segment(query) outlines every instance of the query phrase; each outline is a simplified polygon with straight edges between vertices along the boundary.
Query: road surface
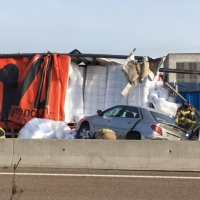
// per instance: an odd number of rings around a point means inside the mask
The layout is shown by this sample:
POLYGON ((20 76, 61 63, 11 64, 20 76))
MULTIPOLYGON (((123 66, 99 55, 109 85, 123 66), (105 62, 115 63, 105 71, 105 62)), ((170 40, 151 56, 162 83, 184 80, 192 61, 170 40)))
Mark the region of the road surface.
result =
POLYGON ((168 172, 146 171, 134 171, 112 170, 94 170, 72 169, 59 169, 37 168, 17 168, 14 177, 13 168, 0 168, 0 199, 5 200, 15 199, 24 200, 101 200, 169 200, 200 200, 200 173, 196 172, 168 172))

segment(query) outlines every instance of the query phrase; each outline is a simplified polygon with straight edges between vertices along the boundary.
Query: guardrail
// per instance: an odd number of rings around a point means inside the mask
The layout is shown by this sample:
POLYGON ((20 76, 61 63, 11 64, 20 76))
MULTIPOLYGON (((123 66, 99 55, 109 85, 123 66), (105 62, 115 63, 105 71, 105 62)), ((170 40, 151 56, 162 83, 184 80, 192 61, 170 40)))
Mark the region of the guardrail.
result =
POLYGON ((79 139, 71 140, 38 139, 15 139, 0 139, 0 167, 10 167, 17 163, 20 158, 22 159, 18 167, 32 167, 67 168, 107 169, 132 170, 153 170, 176 171, 200 171, 200 141, 153 141, 147 140, 143 141, 119 140, 77 140, 79 139))

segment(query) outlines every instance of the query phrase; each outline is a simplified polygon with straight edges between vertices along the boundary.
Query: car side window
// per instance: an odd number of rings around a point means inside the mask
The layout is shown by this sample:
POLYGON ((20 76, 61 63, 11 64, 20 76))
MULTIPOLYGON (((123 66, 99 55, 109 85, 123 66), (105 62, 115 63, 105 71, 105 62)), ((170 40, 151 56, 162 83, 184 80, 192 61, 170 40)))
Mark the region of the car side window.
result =
POLYGON ((116 117, 118 113, 122 110, 123 107, 121 106, 118 106, 111 108, 103 112, 103 116, 112 117, 116 117))
POLYGON ((134 107, 126 107, 122 113, 120 117, 127 118, 139 118, 139 113, 138 108, 134 107))

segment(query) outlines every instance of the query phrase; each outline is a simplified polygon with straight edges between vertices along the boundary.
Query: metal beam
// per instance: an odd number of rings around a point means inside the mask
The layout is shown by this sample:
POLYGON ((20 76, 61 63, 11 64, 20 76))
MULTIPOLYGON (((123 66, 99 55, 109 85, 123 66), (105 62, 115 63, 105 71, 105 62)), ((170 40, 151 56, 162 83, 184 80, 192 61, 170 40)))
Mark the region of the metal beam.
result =
MULTIPOLYGON (((78 58, 88 57, 93 58, 104 58, 121 59, 127 59, 128 56, 126 55, 121 55, 103 54, 83 54, 78 51, 79 50, 75 50, 70 53, 60 53, 54 52, 58 55, 67 55, 71 57, 78 58)), ((0 54, 0 58, 8 58, 12 57, 13 58, 30 57, 34 56, 35 54, 46 55, 51 55, 54 53, 52 52, 48 52, 46 53, 24 53, 6 54, 0 54)), ((159 70, 160 72, 171 73, 191 74, 196 74, 200 75, 200 71, 190 70, 171 69, 169 69, 171 68, 160 68, 159 70)), ((141 61, 142 61, 143 57, 144 56, 135 56, 135 59, 141 61)), ((150 61, 152 58, 149 57, 150 61)))
MULTIPOLYGON (((58 53, 54 52, 58 55, 67 55, 71 57, 81 57, 79 58, 83 57, 98 58, 108 58, 123 59, 127 59, 128 56, 126 55, 120 55, 104 54, 85 54, 69 53, 58 53)), ((52 52, 48 53, 24 53, 8 54, 0 54, 0 58, 7 58, 11 57, 16 58, 24 57, 28 57, 32 56, 36 54, 45 55, 51 55, 54 53, 52 52)), ((143 56, 135 56, 135 59, 138 60, 142 60, 143 56)))
POLYGON ((200 71, 192 70, 187 70, 173 69, 165 68, 161 68, 160 67, 159 72, 172 73, 188 74, 195 74, 200 75, 200 71))

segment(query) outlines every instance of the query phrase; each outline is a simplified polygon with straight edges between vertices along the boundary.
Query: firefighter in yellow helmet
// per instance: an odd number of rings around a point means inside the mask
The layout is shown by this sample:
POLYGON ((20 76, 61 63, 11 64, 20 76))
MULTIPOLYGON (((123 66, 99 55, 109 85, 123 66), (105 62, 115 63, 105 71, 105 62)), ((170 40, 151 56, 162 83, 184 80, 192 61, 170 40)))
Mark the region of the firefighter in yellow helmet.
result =
POLYGON ((94 138, 97 139, 105 139, 116 140, 117 139, 116 135, 114 131, 110 129, 103 129, 98 131, 94 134, 94 138))
POLYGON ((185 101, 184 101, 180 107, 178 108, 175 116, 175 120, 174 120, 177 125, 187 130, 189 130, 196 122, 195 112, 194 109, 189 102, 185 101))
POLYGON ((0 139, 5 138, 5 132, 0 126, 0 139))

